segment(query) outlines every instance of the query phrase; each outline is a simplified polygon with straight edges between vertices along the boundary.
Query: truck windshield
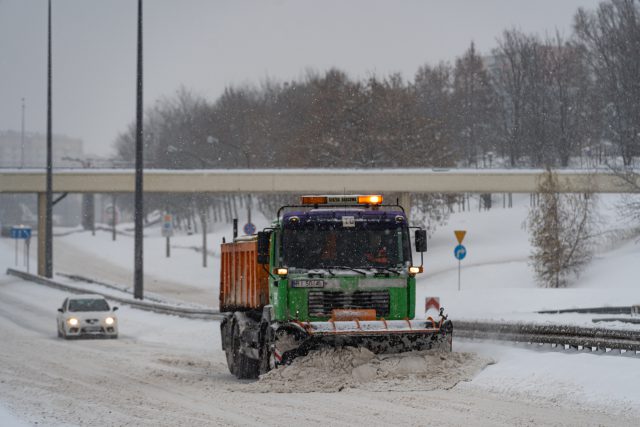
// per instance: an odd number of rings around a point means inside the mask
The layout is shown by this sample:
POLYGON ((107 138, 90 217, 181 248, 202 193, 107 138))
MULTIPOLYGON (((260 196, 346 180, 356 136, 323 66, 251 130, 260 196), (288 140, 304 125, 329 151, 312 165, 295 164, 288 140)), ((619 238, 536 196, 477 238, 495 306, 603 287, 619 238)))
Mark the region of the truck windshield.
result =
POLYGON ((290 268, 312 269, 338 267, 357 268, 400 268, 411 261, 410 243, 407 228, 399 224, 357 224, 352 227, 343 227, 341 223, 313 223, 284 230, 282 241, 282 254, 284 265, 290 268))

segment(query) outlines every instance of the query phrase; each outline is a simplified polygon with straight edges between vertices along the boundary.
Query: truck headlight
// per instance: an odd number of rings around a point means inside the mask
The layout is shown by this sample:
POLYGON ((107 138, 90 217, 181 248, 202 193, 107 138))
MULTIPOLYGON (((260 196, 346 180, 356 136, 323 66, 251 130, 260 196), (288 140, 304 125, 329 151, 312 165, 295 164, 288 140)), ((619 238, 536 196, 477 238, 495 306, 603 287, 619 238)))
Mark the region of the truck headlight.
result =
POLYGON ((288 269, 286 268, 281 267, 276 269, 276 273, 280 276, 284 277, 285 276, 288 274, 288 269))
POLYGON ((423 272, 423 267, 421 266, 410 266, 409 269, 409 273, 414 275, 423 272))
POLYGON ((69 318, 67 321, 70 326, 77 326, 79 322, 78 319, 71 317, 73 318, 69 318))
POLYGON ((116 320, 112 317, 108 317, 105 319, 105 323, 108 325, 112 325, 115 321, 116 320))

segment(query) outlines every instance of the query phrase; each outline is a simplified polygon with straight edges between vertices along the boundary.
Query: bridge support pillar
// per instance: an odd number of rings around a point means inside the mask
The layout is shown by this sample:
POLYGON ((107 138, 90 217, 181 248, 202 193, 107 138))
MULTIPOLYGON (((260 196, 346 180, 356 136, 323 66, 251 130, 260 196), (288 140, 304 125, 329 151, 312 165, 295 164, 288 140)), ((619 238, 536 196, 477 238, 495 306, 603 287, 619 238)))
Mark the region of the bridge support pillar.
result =
POLYGON ((37 247, 37 270, 39 276, 46 276, 46 262, 45 247, 46 225, 46 192, 39 192, 37 195, 37 208, 38 214, 37 237, 38 242, 37 247))
POLYGON ((408 219, 410 219, 411 203, 411 193, 402 192, 404 193, 400 193, 399 199, 399 203, 404 209, 406 213, 408 219))

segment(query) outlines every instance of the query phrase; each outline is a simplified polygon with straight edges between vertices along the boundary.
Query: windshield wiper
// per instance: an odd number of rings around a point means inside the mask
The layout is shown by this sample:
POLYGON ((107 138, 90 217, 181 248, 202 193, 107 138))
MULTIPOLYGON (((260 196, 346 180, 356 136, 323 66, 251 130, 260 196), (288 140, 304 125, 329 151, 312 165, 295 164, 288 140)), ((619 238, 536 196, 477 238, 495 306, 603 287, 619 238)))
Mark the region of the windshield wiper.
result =
POLYGON ((333 277, 335 277, 335 274, 328 268, 318 268, 316 269, 311 269, 314 271, 309 271, 307 274, 311 277, 316 276, 320 276, 325 277, 323 276, 327 273, 333 277))
POLYGON ((394 273, 399 276, 400 274, 400 272, 396 270, 386 267, 373 267, 375 268, 380 271, 380 270, 384 270, 389 272, 394 273))
POLYGON ((346 266, 332 266, 332 268, 345 269, 347 269, 358 273, 364 276, 365 276, 368 274, 365 272, 352 267, 346 266))

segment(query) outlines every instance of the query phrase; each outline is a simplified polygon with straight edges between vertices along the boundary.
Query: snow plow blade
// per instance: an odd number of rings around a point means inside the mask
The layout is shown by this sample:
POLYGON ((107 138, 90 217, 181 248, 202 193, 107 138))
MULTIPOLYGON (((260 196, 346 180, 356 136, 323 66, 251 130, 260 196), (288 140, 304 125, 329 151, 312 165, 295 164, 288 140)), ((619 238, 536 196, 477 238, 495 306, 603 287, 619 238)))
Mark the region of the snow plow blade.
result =
POLYGON ((447 320, 438 325, 430 321, 402 320, 386 321, 382 320, 370 321, 359 321, 297 322, 297 326, 304 331, 303 336, 298 335, 298 347, 287 351, 276 351, 279 364, 289 363, 296 357, 305 355, 311 350, 323 347, 342 347, 347 346, 364 347, 375 353, 400 353, 410 351, 432 350, 450 352, 452 348, 453 325, 451 321, 447 320))

